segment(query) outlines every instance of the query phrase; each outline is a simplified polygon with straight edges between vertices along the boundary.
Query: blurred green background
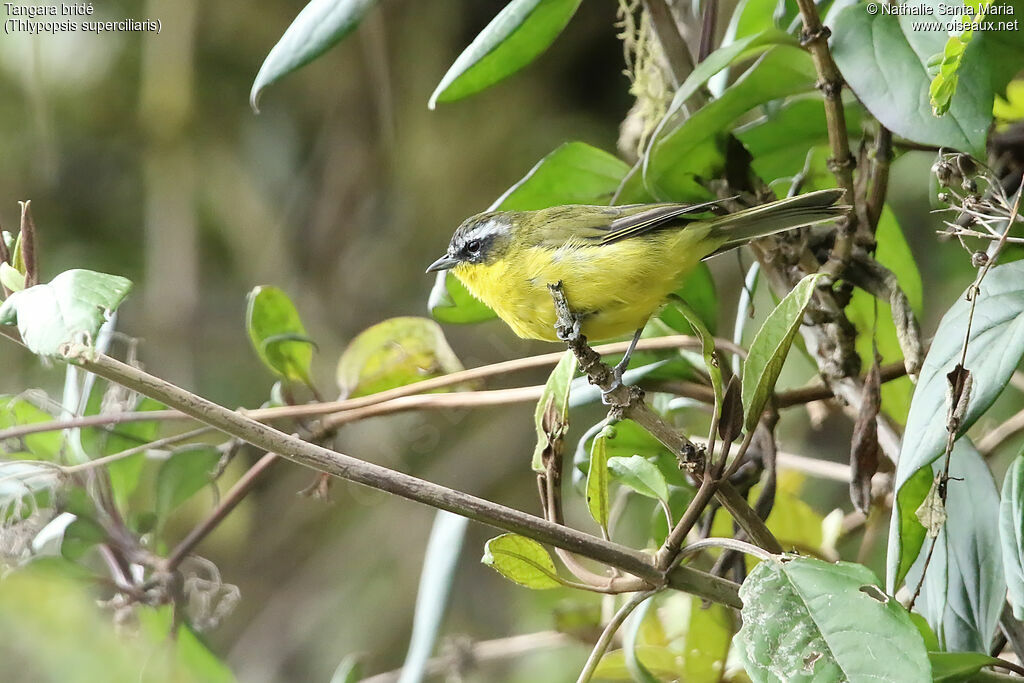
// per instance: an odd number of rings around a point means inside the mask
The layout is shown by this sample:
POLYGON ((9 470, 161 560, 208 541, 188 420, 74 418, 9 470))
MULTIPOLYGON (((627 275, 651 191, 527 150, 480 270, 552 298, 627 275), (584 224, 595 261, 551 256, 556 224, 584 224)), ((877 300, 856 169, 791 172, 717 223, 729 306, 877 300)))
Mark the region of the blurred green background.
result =
MULTIPOLYGON (((553 47, 522 73, 478 96, 428 112, 427 98, 455 57, 505 4, 502 0, 391 0, 380 4, 350 38, 316 62, 268 89, 256 116, 248 106, 248 89, 265 55, 304 4, 301 0, 259 0, 243 3, 156 0, 96 4, 97 18, 160 18, 162 33, 2 37, 0 50, 0 226, 16 229, 19 199, 32 199, 45 279, 74 266, 121 274, 137 284, 120 314, 119 329, 141 340, 140 358, 148 370, 228 406, 256 406, 266 400, 272 381, 248 346, 244 328, 245 294, 256 284, 276 284, 292 295, 319 350, 314 365, 324 394, 333 394, 333 364, 349 339, 369 325, 396 315, 424 315, 432 278, 422 273, 463 218, 484 209, 538 160, 566 140, 580 140, 614 152, 620 122, 632 104, 615 27, 615 2, 586 2, 553 47)), ((242 593, 239 607, 206 639, 243 681, 326 680, 346 653, 366 653, 368 672, 399 666, 409 634, 422 554, 433 516, 430 509, 339 482, 327 503, 296 496, 311 474, 279 463, 227 522, 199 548, 242 593)), ((536 482, 526 466, 532 449, 531 405, 456 413, 400 415, 345 427, 336 441, 340 451, 536 513, 536 482)), ((490 530, 471 525, 445 631, 484 639, 553 628, 552 608, 567 599, 596 604, 600 600, 559 591, 533 593, 512 585, 477 562, 490 530)), ((972 277, 968 261, 955 243, 936 246, 926 195, 931 154, 910 152, 895 162, 890 197, 925 279, 925 335, 972 277)), ((467 367, 554 348, 519 341, 500 323, 445 328, 450 344, 467 367)), ((840 461, 846 457, 850 425, 836 416, 812 430, 805 415, 788 414, 780 427, 784 449, 840 461)), ((0 344, 0 392, 39 387, 58 397, 63 375, 11 344, 0 344)), ((560 680, 578 670, 589 649, 582 647, 522 658, 474 680, 560 680)), ((719 322, 728 334, 743 270, 728 256, 713 263, 723 305, 719 322)), ((817 489, 812 502, 823 513, 846 503, 843 484, 817 489)), ((206 500, 178 520, 183 534, 205 512, 206 500)), ((494 387, 542 382, 543 371, 497 382, 494 387)), ((801 384, 810 374, 808 365, 790 368, 782 383, 801 384)), ((578 416, 572 439, 599 418, 596 408, 578 416)))

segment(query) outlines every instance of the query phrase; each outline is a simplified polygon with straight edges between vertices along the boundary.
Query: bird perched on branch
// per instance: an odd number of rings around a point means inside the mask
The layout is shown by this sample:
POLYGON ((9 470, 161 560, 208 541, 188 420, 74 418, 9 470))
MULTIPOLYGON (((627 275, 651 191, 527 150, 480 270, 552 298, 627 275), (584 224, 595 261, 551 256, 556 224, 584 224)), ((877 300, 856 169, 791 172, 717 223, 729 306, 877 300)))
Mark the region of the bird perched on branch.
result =
MULTIPOLYGON (((633 346, 646 323, 701 260, 773 233, 839 219, 848 213, 849 207, 835 204, 843 197, 842 189, 816 191, 726 215, 714 214, 719 202, 696 204, 650 204, 615 206, 566 205, 533 211, 501 211, 481 213, 466 220, 455 232, 444 255, 428 267, 427 272, 450 270, 466 287, 523 338, 557 341, 555 307, 547 285, 561 282, 570 307, 581 325, 581 332, 590 340, 599 341, 634 333, 633 346)), ((616 373, 628 363, 628 352, 616 373)))

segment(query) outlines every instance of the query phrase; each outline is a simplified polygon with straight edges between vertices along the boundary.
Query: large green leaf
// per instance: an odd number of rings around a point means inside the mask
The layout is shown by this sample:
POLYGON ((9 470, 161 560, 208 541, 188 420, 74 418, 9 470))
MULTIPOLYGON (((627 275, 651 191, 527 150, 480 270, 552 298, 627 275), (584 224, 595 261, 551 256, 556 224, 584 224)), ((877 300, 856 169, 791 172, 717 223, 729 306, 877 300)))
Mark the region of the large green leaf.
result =
POLYGON ((353 397, 374 393, 462 370, 462 365, 449 345, 440 326, 434 320, 408 316, 388 319, 363 331, 351 341, 339 359, 336 376, 342 396, 353 397))
POLYGON ((676 125, 668 124, 652 145, 642 179, 645 186, 658 199, 678 201, 700 201, 711 197, 700 181, 716 177, 723 170, 725 141, 734 120, 767 102, 811 90, 816 82, 816 73, 808 55, 802 49, 780 44, 770 49, 719 97, 676 125))
POLYGON ((833 564, 810 558, 784 558, 759 562, 741 587, 743 626, 733 640, 750 677, 755 683, 801 681, 855 681, 874 680, 910 683, 931 681, 930 667, 922 638, 905 609, 895 600, 882 593, 873 574, 863 566, 844 562, 833 564))
POLYGON ((767 401, 771 395, 793 340, 802 321, 804 312, 820 278, 817 274, 805 276, 768 316, 754 337, 742 373, 742 401, 744 409, 744 429, 749 431, 757 425, 767 401))
MULTIPOLYGON (((962 295, 942 318, 924 362, 911 404, 895 478, 895 495, 887 555, 887 585, 891 591, 899 586, 921 549, 926 533, 914 514, 928 493, 931 479, 930 465, 944 453, 947 438, 946 423, 947 374, 959 363, 971 303, 962 295)), ((996 399, 1024 355, 1024 260, 993 267, 986 276, 977 295, 965 366, 972 374, 973 383, 967 409, 960 425, 961 434, 973 424, 996 399)))
MULTIPOLYGON (((929 89, 932 77, 929 71, 931 56, 943 53, 947 35, 945 31, 915 30, 915 24, 924 21, 948 21, 949 17, 936 10, 936 14, 920 16, 893 16, 883 11, 872 15, 857 3, 838 14, 833 31, 832 52, 845 80, 871 113, 896 134, 922 144, 951 147, 983 158, 987 132, 992 119, 993 91, 988 75, 980 72, 974 77, 962 79, 945 116, 934 117, 930 103, 929 89)), ((922 6, 952 8, 956 2, 938 5, 930 0, 925 0, 922 6)))
POLYGON ((1024 620, 1024 451, 1015 459, 1006 473, 1002 490, 1002 496, 999 507, 999 531, 1003 565, 1008 591, 1008 600, 1013 609, 1014 615, 1018 620, 1024 620))
POLYGON ((271 286, 257 286, 249 293, 246 317, 246 324, 252 345, 260 358, 271 371, 289 380, 310 384, 310 370, 313 352, 313 343, 306 335, 306 331, 297 309, 289 297, 279 288, 271 286))
POLYGON ((437 103, 457 100, 482 90, 514 73, 529 63, 546 49, 561 32, 575 13, 582 0, 512 0, 484 29, 455 61, 432 94, 428 105, 432 110, 437 103))
MULTIPOLYGON (((488 210, 535 210, 566 204, 608 204, 629 169, 628 165, 611 154, 583 142, 569 142, 561 145, 542 159, 520 180, 505 192, 488 210)), ((428 310, 435 319, 444 323, 471 323, 492 319, 496 316, 492 310, 471 295, 457 278, 447 271, 437 274, 428 302, 428 310)))
POLYGON ((589 471, 590 450, 593 446, 593 441, 598 433, 603 431, 606 439, 605 449, 608 458, 638 455, 650 460, 657 465, 668 484, 678 487, 692 489, 692 485, 680 469, 675 455, 645 429, 631 420, 622 420, 609 427, 605 427, 600 423, 583 435, 578 443, 573 464, 581 471, 589 471))
MULTIPOLYGON (((939 535, 927 569, 927 577, 914 609, 924 615, 937 636, 943 651, 974 651, 987 649, 995 632, 1007 587, 1000 555, 999 528, 993 522, 1000 514, 999 495, 987 464, 965 436, 957 441, 952 454, 946 504, 948 518, 939 535)), ((921 553, 907 575, 908 585, 917 587, 926 554, 921 553)), ((935 474, 940 473, 944 465, 940 458, 931 466, 935 474)))
POLYGON ((377 0, 311 0, 298 15, 266 57, 253 83, 250 94, 250 103, 253 109, 258 111, 259 100, 264 89, 281 78, 312 61, 340 41, 354 29, 377 0))
POLYGON ((130 281, 122 277, 74 268, 60 274, 47 284, 40 284, 14 293, 0 305, 0 324, 17 324, 22 339, 31 352, 44 356, 56 356, 63 344, 77 341, 92 342, 103 324, 124 300, 132 286, 130 281))
POLYGON ((556 588, 562 585, 557 579, 557 571, 551 556, 541 544, 529 538, 509 533, 493 538, 487 542, 481 562, 497 571, 507 578, 523 586, 534 589, 545 589, 556 588))
MULTIPOLYGON (((772 108, 762 117, 735 129, 734 133, 753 156, 752 166, 759 176, 770 182, 783 178, 791 177, 804 170, 809 149, 816 146, 828 144, 827 122, 822 98, 816 93, 789 99, 780 107, 772 108)), ((848 135, 853 141, 861 137, 861 106, 845 106, 845 117, 848 135)), ((820 170, 830 184, 821 186, 813 182, 803 184, 805 190, 836 186, 834 176, 822 162, 820 170)), ((819 169, 811 167, 811 175, 819 169)))

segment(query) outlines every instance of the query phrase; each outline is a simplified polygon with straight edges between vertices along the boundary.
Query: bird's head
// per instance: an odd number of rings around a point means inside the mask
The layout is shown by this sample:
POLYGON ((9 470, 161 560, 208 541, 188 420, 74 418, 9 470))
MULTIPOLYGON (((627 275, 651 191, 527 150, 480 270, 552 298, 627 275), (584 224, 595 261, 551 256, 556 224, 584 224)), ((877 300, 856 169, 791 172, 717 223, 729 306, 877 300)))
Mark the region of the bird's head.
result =
POLYGON ((489 212, 474 216, 466 220, 455 232, 444 255, 429 266, 426 273, 452 269, 462 264, 473 265, 491 263, 505 253, 510 245, 514 226, 510 214, 501 212, 489 212))

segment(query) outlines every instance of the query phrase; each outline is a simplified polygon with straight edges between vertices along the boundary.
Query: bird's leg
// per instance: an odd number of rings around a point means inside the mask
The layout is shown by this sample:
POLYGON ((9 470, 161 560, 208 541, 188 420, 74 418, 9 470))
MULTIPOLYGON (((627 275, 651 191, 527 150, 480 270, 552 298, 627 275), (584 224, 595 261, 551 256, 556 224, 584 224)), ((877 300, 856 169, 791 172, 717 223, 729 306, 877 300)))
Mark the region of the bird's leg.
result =
POLYGON ((611 385, 605 393, 606 394, 615 390, 622 384, 622 376, 628 367, 631 357, 640 338, 644 328, 640 327, 635 333, 620 362, 612 369, 613 375, 613 380, 611 385))

